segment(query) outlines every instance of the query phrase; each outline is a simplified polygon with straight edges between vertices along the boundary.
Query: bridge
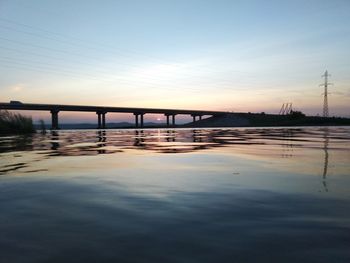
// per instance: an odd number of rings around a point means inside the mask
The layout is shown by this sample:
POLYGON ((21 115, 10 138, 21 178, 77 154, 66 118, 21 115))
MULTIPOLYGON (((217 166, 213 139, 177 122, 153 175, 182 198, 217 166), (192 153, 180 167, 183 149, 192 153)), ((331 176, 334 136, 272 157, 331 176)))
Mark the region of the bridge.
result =
POLYGON ((52 125, 51 126, 52 129, 59 129, 58 113, 63 111, 72 112, 95 112, 97 115, 97 129, 106 129, 106 113, 132 113, 135 117, 135 128, 144 127, 144 114, 164 114, 166 117, 166 123, 167 127, 175 127, 175 116, 180 114, 183 115, 189 115, 193 117, 193 121, 195 122, 197 117, 201 120, 203 115, 208 115, 212 116, 225 114, 229 112, 219 111, 193 110, 171 109, 149 108, 118 107, 92 106, 72 105, 50 104, 44 104, 22 103, 17 101, 13 101, 9 103, 0 103, 0 110, 16 110, 39 111, 49 111, 51 114, 52 125), (171 118, 171 124, 170 121, 170 116, 171 118))

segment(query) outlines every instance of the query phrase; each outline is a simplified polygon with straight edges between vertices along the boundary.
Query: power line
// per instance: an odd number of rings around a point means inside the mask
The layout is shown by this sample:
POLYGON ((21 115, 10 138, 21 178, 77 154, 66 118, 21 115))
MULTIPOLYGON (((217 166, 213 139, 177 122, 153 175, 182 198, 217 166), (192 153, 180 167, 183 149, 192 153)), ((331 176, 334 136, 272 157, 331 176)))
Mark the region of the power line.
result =
MULTIPOLYGON (((116 48, 115 46, 111 47, 102 43, 95 42, 97 47, 90 44, 84 40, 72 36, 68 37, 63 34, 57 33, 43 29, 17 22, 7 19, 0 18, 1 21, 23 27, 29 28, 33 30, 39 31, 46 34, 44 36, 40 34, 30 32, 11 28, 12 27, 4 26, 0 25, 0 27, 19 32, 32 35, 38 37, 44 38, 52 40, 71 45, 77 46, 77 43, 75 41, 80 42, 79 47, 84 46, 88 48, 96 50, 100 52, 104 50, 100 47, 106 47, 109 49, 108 53, 113 52, 115 52, 116 48), (55 35, 67 40, 65 40, 54 38, 47 36, 47 34, 55 35), (73 41, 71 39, 75 39, 73 41)), ((127 50, 123 50, 119 48, 118 56, 119 54, 125 57, 129 56, 124 54, 127 52, 130 53, 134 53, 133 56, 137 56, 137 58, 140 56, 140 52, 138 52, 127 50)), ((143 57, 157 61, 158 65, 160 61, 162 65, 169 65, 169 62, 161 62, 161 61, 162 59, 147 55, 141 54, 143 57)), ((234 71, 229 71, 232 72, 243 74, 241 73, 247 74, 246 72, 234 71)), ((184 66, 180 64, 176 67, 183 68, 184 66)), ((194 76, 188 73, 184 74, 181 74, 183 75, 194 76)), ((218 79, 206 76, 206 78, 211 79, 218 79)), ((220 71, 212 71, 210 73, 217 73, 220 71)), ((206 68, 202 64, 201 69, 206 68)), ((172 60, 171 64, 177 61, 172 60)), ((206 75, 207 73, 210 71, 206 71, 206 75)), ((212 70, 212 68, 209 69, 212 70)))
MULTIPOLYGON (((50 37, 35 33, 27 32, 22 30, 18 30, 11 28, 7 26, 0 26, 6 29, 33 35, 37 37, 46 38, 51 40, 56 41, 75 46, 79 46, 83 45, 87 46, 92 49, 96 50, 101 51, 101 45, 99 42, 99 48, 94 47, 85 41, 74 37, 73 38, 82 43, 78 45, 73 41, 66 36, 62 34, 56 33, 51 32, 47 30, 39 29, 35 27, 16 22, 6 19, 0 18, 0 20, 9 23, 22 26, 22 27, 31 28, 35 30, 47 34, 56 35, 69 40, 62 40, 55 38, 50 37)), ((85 59, 92 59, 96 61, 101 62, 101 58, 88 58, 85 54, 72 52, 38 45, 29 43, 22 42, 0 37, 0 39, 18 44, 25 46, 31 46, 37 48, 44 49, 55 52, 77 56, 81 57, 85 59)), ((229 80, 220 80, 216 79, 216 85, 211 87, 212 88, 220 84, 220 89, 228 90, 233 91, 232 82, 229 80), (228 85, 228 87, 224 87, 223 85, 228 85)), ((143 79, 150 80, 159 81, 160 78, 157 79, 151 78, 141 72, 137 72, 137 75, 141 75, 143 79)), ((131 68, 144 69, 143 67, 136 67, 126 63, 118 62, 118 64, 123 64, 131 68)), ((180 73, 176 78, 188 75, 189 76, 194 77, 192 76, 185 73, 180 73)), ((178 80, 170 80, 167 86, 174 84, 178 80)), ((204 90, 202 89, 196 90, 192 88, 188 87, 184 89, 189 89, 200 92, 204 90)), ((122 82, 126 80, 116 76, 112 78, 120 79, 122 82)), ((206 86, 205 85, 199 84, 200 89, 206 86)), ((84 64, 89 64, 95 66, 95 64, 89 63, 84 62, 84 64)), ((191 84, 191 86, 198 86, 198 84, 191 84)), ((111 74, 109 71, 102 74, 111 74)), ((199 80, 203 83, 203 77, 199 80)), ((118 53, 127 57, 127 55, 118 53)), ((206 75, 205 78, 210 79, 206 75)), ((23 50, 18 51, 23 53, 23 50)), ((168 66, 170 64, 163 64, 168 66)), ((103 72, 100 69, 99 72, 103 72)), ((154 83, 150 84, 154 86, 154 83)), ((41 54, 40 56, 45 56, 41 54)), ((191 82, 194 80, 192 78, 191 82)), ((25 53, 29 52, 24 51, 25 53)), ((178 67, 178 65, 175 66, 178 67)), ((164 89, 164 87, 161 88, 164 89)))
MULTIPOLYGON (((124 85, 127 84, 129 88, 135 89, 136 88, 143 88, 145 87, 151 89, 163 90, 174 91, 179 88, 173 83, 167 84, 157 83, 153 83, 142 81, 133 80, 125 79, 115 79, 97 78, 90 74, 87 74, 76 72, 69 70, 57 70, 55 66, 51 64, 38 62, 33 65, 32 62, 20 61, 14 61, 10 58, 6 57, 0 57, 0 61, 1 61, 7 64, 6 67, 18 68, 21 70, 27 70, 47 73, 55 75, 63 75, 71 78, 97 81, 100 82, 104 82, 110 84, 115 81, 117 81, 119 85, 124 83, 124 85), (129 87, 130 85, 134 85, 136 87, 129 87)), ((186 91, 199 92, 203 92, 203 89, 197 89, 189 87, 183 89, 186 91)))
MULTIPOLYGON (((96 61, 101 62, 98 58, 91 58, 87 57, 83 54, 79 53, 74 53, 69 51, 53 48, 43 46, 35 44, 22 42, 20 41, 10 39, 2 37, 0 37, 0 39, 9 42, 24 46, 31 46, 36 48, 45 49, 54 52, 58 53, 71 55, 89 59, 92 59, 96 61)), ((149 77, 145 74, 138 72, 137 73, 138 75, 142 75, 144 79, 150 80, 159 81, 159 77, 158 79, 151 78, 149 77)), ((36 53, 35 56, 53 57, 51 56, 47 56, 39 54, 36 53)), ((86 62, 83 64, 88 64, 95 67, 95 64, 86 62)), ((145 68, 139 67, 133 67, 132 68, 139 69, 143 69, 145 68)), ((19 52, 26 53, 26 51, 20 50, 19 51, 19 52)), ((232 84, 228 81, 226 85, 230 85, 232 84)), ((16 49, 10 48, 6 48, 9 49, 15 50, 16 49)), ((228 89, 232 90, 232 88, 230 87, 226 89, 228 89)), ((27 52, 30 53, 35 54, 32 52, 27 52)), ((183 73, 179 74, 183 76, 183 73)), ((175 80, 171 80, 172 83, 175 80)), ((122 63, 117 62, 121 65, 122 63)), ((220 87, 224 89, 226 88, 222 87, 220 87)), ((110 72, 106 73, 109 74, 109 73, 110 72)), ((224 83, 225 85, 225 80, 224 83)))
MULTIPOLYGON (((66 53, 71 54, 85 58, 85 56, 81 54, 76 54, 62 50, 50 48, 34 44, 26 43, 9 39, 7 38, 0 37, 0 39, 18 44, 24 46, 32 46, 41 48, 56 52, 62 53, 66 53)), ((31 54, 37 57, 44 57, 57 60, 57 57, 45 55, 33 52, 28 52, 21 49, 19 50, 14 48, 2 47, 2 48, 10 50, 27 54, 31 54)), ((95 64, 86 62, 85 61, 83 65, 88 64, 94 67, 94 72, 100 72, 104 74, 110 75, 112 73, 102 70, 96 70, 95 68, 95 64)), ((151 78, 146 75, 139 72, 136 74, 145 76, 143 78, 147 80, 156 81, 162 80, 162 79, 158 78, 158 79, 151 78)), ((232 91, 232 87, 230 82, 225 85, 229 85, 229 87, 223 87, 224 84, 220 84, 220 89, 226 89, 232 91)), ((124 79, 120 77, 114 76, 113 79, 119 79, 124 80, 124 79)), ((58 60, 61 60, 66 61, 66 60, 59 56, 58 60)), ((191 86, 198 86, 198 84, 191 84, 191 86)), ((174 80, 172 80, 170 84, 174 84, 174 80)), ((203 88, 203 84, 198 87, 203 88)), ((81 63, 78 61, 74 63, 81 63)), ((196 90, 199 91, 204 91, 202 90, 196 90)), ((42 62, 37 62, 40 63, 42 62)), ((165 79, 163 78, 164 81, 165 79)), ((153 82, 152 85, 154 84, 153 82)), ((191 88, 186 88, 189 89, 191 88)))
MULTIPOLYGON (((57 69, 56 65, 39 61, 27 61, 24 59, 14 61, 11 57, 0 57, 0 61, 2 61, 6 63, 35 68, 39 69, 41 71, 57 74, 63 75, 80 79, 87 79, 109 83, 116 81, 119 83, 123 83, 137 85, 143 87, 147 87, 155 89, 175 90, 179 88, 174 81, 166 84, 160 83, 155 83, 149 82, 142 80, 131 80, 127 78, 118 77, 114 76, 106 75, 106 73, 100 77, 95 77, 95 74, 92 74, 77 72, 73 70, 66 67, 62 70, 63 69, 57 69), (156 87, 161 86, 162 87, 156 87)), ((199 92, 203 92, 205 86, 191 85, 191 87, 181 87, 185 90, 199 92)), ((224 86, 219 88, 224 89, 224 86)))

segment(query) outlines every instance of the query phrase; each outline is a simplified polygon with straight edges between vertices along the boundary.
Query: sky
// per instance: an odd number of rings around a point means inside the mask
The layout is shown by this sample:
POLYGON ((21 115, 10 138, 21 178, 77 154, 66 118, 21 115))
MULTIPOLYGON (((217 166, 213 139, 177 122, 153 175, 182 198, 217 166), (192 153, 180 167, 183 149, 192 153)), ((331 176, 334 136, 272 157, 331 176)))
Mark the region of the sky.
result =
MULTIPOLYGON (((99 1, 79 0, 74 1, 62 0, 0 0, 0 102, 15 100, 31 103, 43 103, 112 106, 218 110, 244 112, 260 112, 275 113, 279 111, 283 103, 292 102, 295 109, 310 115, 322 114, 323 88, 319 86, 323 81, 321 76, 327 69, 331 75, 330 81, 335 84, 329 87, 329 110, 331 116, 350 116, 350 0, 289 1, 179 0, 103 0, 99 1)), ((97 119, 93 114, 63 113, 65 122, 81 120, 88 121, 97 119)), ((35 119, 49 117, 49 113, 31 113, 35 119)), ((111 119, 128 120, 131 116, 114 115, 111 119)), ((157 116, 150 116, 149 121, 164 118, 157 116)))

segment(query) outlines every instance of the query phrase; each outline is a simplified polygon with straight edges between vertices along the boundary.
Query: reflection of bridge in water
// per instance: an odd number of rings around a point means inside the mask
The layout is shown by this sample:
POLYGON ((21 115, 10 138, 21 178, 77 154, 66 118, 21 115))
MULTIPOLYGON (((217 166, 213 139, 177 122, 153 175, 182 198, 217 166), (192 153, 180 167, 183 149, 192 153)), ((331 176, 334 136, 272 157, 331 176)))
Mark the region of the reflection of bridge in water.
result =
MULTIPOLYGON (((228 147, 228 152, 258 156, 264 159, 273 159, 279 156, 283 158, 298 158, 299 153, 293 154, 293 148, 299 151, 305 148, 314 148, 314 143, 322 144, 321 149, 324 153, 324 157, 322 177, 322 187, 328 192, 327 178, 329 171, 329 157, 328 148, 330 137, 328 129, 319 129, 310 130, 299 128, 295 128, 290 131, 286 128, 272 128, 258 129, 242 128, 240 129, 190 129, 118 130, 103 130, 55 131, 45 134, 36 134, 32 136, 16 136, 0 139, 0 153, 23 152, 27 151, 48 158, 56 156, 90 156, 102 154, 111 154, 132 151, 139 151, 165 153, 187 153, 223 147, 228 147)), ((13 164, 0 165, 0 174, 13 170, 20 169, 30 164, 21 162, 13 157, 13 164)), ((341 133, 335 138, 348 140, 348 134, 341 133)))
MULTIPOLYGON (((46 151, 51 150, 52 155, 74 156, 81 155, 93 155, 101 153, 107 154, 130 149, 147 150, 163 152, 189 152, 204 149, 229 146, 229 147, 248 148, 250 153, 259 154, 258 148, 247 146, 258 145, 276 146, 280 148, 282 158, 293 157, 292 153, 294 146, 301 147, 305 140, 299 138, 303 136, 317 136, 316 139, 322 136, 319 132, 310 134, 302 129, 296 129, 289 131, 285 128, 279 128, 263 129, 259 130, 242 128, 242 129, 182 129, 124 130, 104 130, 52 131, 47 134, 38 134, 23 138, 23 136, 14 137, 12 141, 0 141, 0 152, 23 151, 46 151)), ((325 134, 324 138, 326 146, 323 148, 327 148, 328 142, 328 138, 325 134)), ((325 168, 325 178, 327 173, 327 168, 325 168)), ((275 156, 276 152, 270 152, 275 156)), ((259 152, 265 156, 265 153, 259 152)))
POLYGON ((129 149, 146 150, 164 152, 188 152, 212 148, 230 146, 236 146, 240 148, 247 146, 260 145, 274 145, 280 147, 281 151, 281 157, 286 158, 291 158, 295 141, 293 137, 298 135, 300 131, 296 132, 289 132, 284 128, 282 129, 267 129, 263 132, 261 131, 257 133, 252 129, 229 129, 225 130, 219 129, 192 129, 194 130, 180 129, 173 130, 169 129, 149 130, 113 130, 81 131, 72 132, 66 131, 61 132, 51 131, 50 143, 52 144, 51 149, 56 150, 63 155, 75 155, 79 152, 83 155, 93 155, 97 153, 103 153, 107 154, 129 149), (61 145, 57 144, 61 141, 61 145))
MULTIPOLYGON (((246 136, 246 133, 243 134, 239 131, 230 130, 230 135, 236 136, 236 138, 226 137, 227 133, 219 130, 213 134, 216 135, 206 133, 205 130, 195 130, 197 129, 191 131, 192 138, 184 138, 179 135, 179 131, 173 130, 163 130, 161 133, 159 130, 157 136, 153 136, 158 139, 155 141, 150 140, 149 134, 142 130, 135 130, 133 134, 128 139, 121 141, 113 145, 121 148, 117 149, 108 149, 108 143, 113 143, 113 141, 107 142, 108 134, 105 130, 100 130, 96 132, 97 143, 98 144, 79 148, 77 155, 110 154, 110 153, 121 152, 125 149, 135 148, 144 150, 159 151, 163 153, 180 153, 189 152, 228 145, 237 144, 262 144, 258 142, 254 142, 255 136, 246 136), (168 145, 161 145, 162 141, 163 138, 165 143, 176 143, 177 139, 181 142, 187 141, 186 147, 182 147, 181 143, 178 147, 172 147, 168 145)), ((293 137, 296 136, 293 131, 282 129, 275 137, 276 143, 280 145, 282 149, 282 158, 289 158, 293 157, 293 137), (276 142, 281 140, 280 144, 276 142)), ((327 181, 329 158, 328 145, 329 147, 329 132, 328 128, 324 128, 322 137, 323 141, 324 160, 323 164, 322 181, 323 188, 325 192, 329 192, 327 181)), ((51 150, 59 151, 59 133, 55 131, 51 131, 51 150)), ((72 152, 65 150, 61 151, 61 155, 76 155, 72 152)), ((269 135, 271 138, 271 133, 269 135)))
POLYGON ((89 136, 82 138, 75 138, 74 132, 68 132, 71 138, 67 138, 67 133, 55 131, 51 131, 49 135, 52 153, 54 155, 71 156, 105 154, 110 154, 130 149, 157 151, 164 153, 177 153, 190 152, 215 147, 219 147, 222 143, 221 141, 217 141, 213 138, 208 138, 202 130, 182 130, 184 131, 164 129, 165 130, 158 130, 158 133, 154 135, 150 134, 150 131, 140 130, 127 130, 115 136, 112 134, 116 131, 106 130, 99 130, 95 132, 91 131, 84 132, 80 131, 77 133, 84 133, 89 134, 89 136), (184 132, 187 136, 182 136, 184 132), (205 137, 206 141, 203 141, 203 137, 205 137), (95 136, 90 136, 92 133, 95 136))

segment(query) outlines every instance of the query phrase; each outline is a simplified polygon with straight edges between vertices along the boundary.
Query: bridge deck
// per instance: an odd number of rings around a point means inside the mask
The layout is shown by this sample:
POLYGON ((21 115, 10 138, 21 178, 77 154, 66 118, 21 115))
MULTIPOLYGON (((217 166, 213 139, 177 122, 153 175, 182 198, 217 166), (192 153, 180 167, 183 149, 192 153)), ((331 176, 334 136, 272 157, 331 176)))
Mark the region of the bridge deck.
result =
POLYGON ((218 111, 192 110, 176 109, 147 108, 123 107, 94 106, 72 105, 50 104, 41 104, 23 103, 19 104, 11 103, 0 103, 0 109, 7 110, 21 110, 44 111, 66 111, 89 112, 105 112, 103 113, 112 112, 131 113, 144 114, 148 113, 161 114, 167 114, 171 115, 176 114, 206 115, 211 115, 224 114, 228 112, 218 111))
POLYGON ((127 113, 133 113, 135 116, 135 126, 139 128, 139 116, 140 118, 140 127, 143 127, 144 121, 143 123, 144 118, 143 115, 148 113, 153 114, 165 114, 167 118, 167 126, 170 126, 170 121, 169 117, 172 116, 172 126, 175 126, 175 115, 182 114, 189 115, 193 116, 193 121, 196 121, 196 115, 201 119, 203 115, 219 115, 228 113, 229 112, 217 111, 194 110, 172 109, 146 108, 122 107, 91 106, 73 105, 47 104, 37 104, 27 103, 14 102, 10 103, 0 103, 0 110, 18 110, 41 111, 50 111, 52 116, 52 129, 58 129, 58 113, 61 111, 91 112, 96 112, 98 116, 98 128, 106 128, 106 113, 112 112, 127 113))

